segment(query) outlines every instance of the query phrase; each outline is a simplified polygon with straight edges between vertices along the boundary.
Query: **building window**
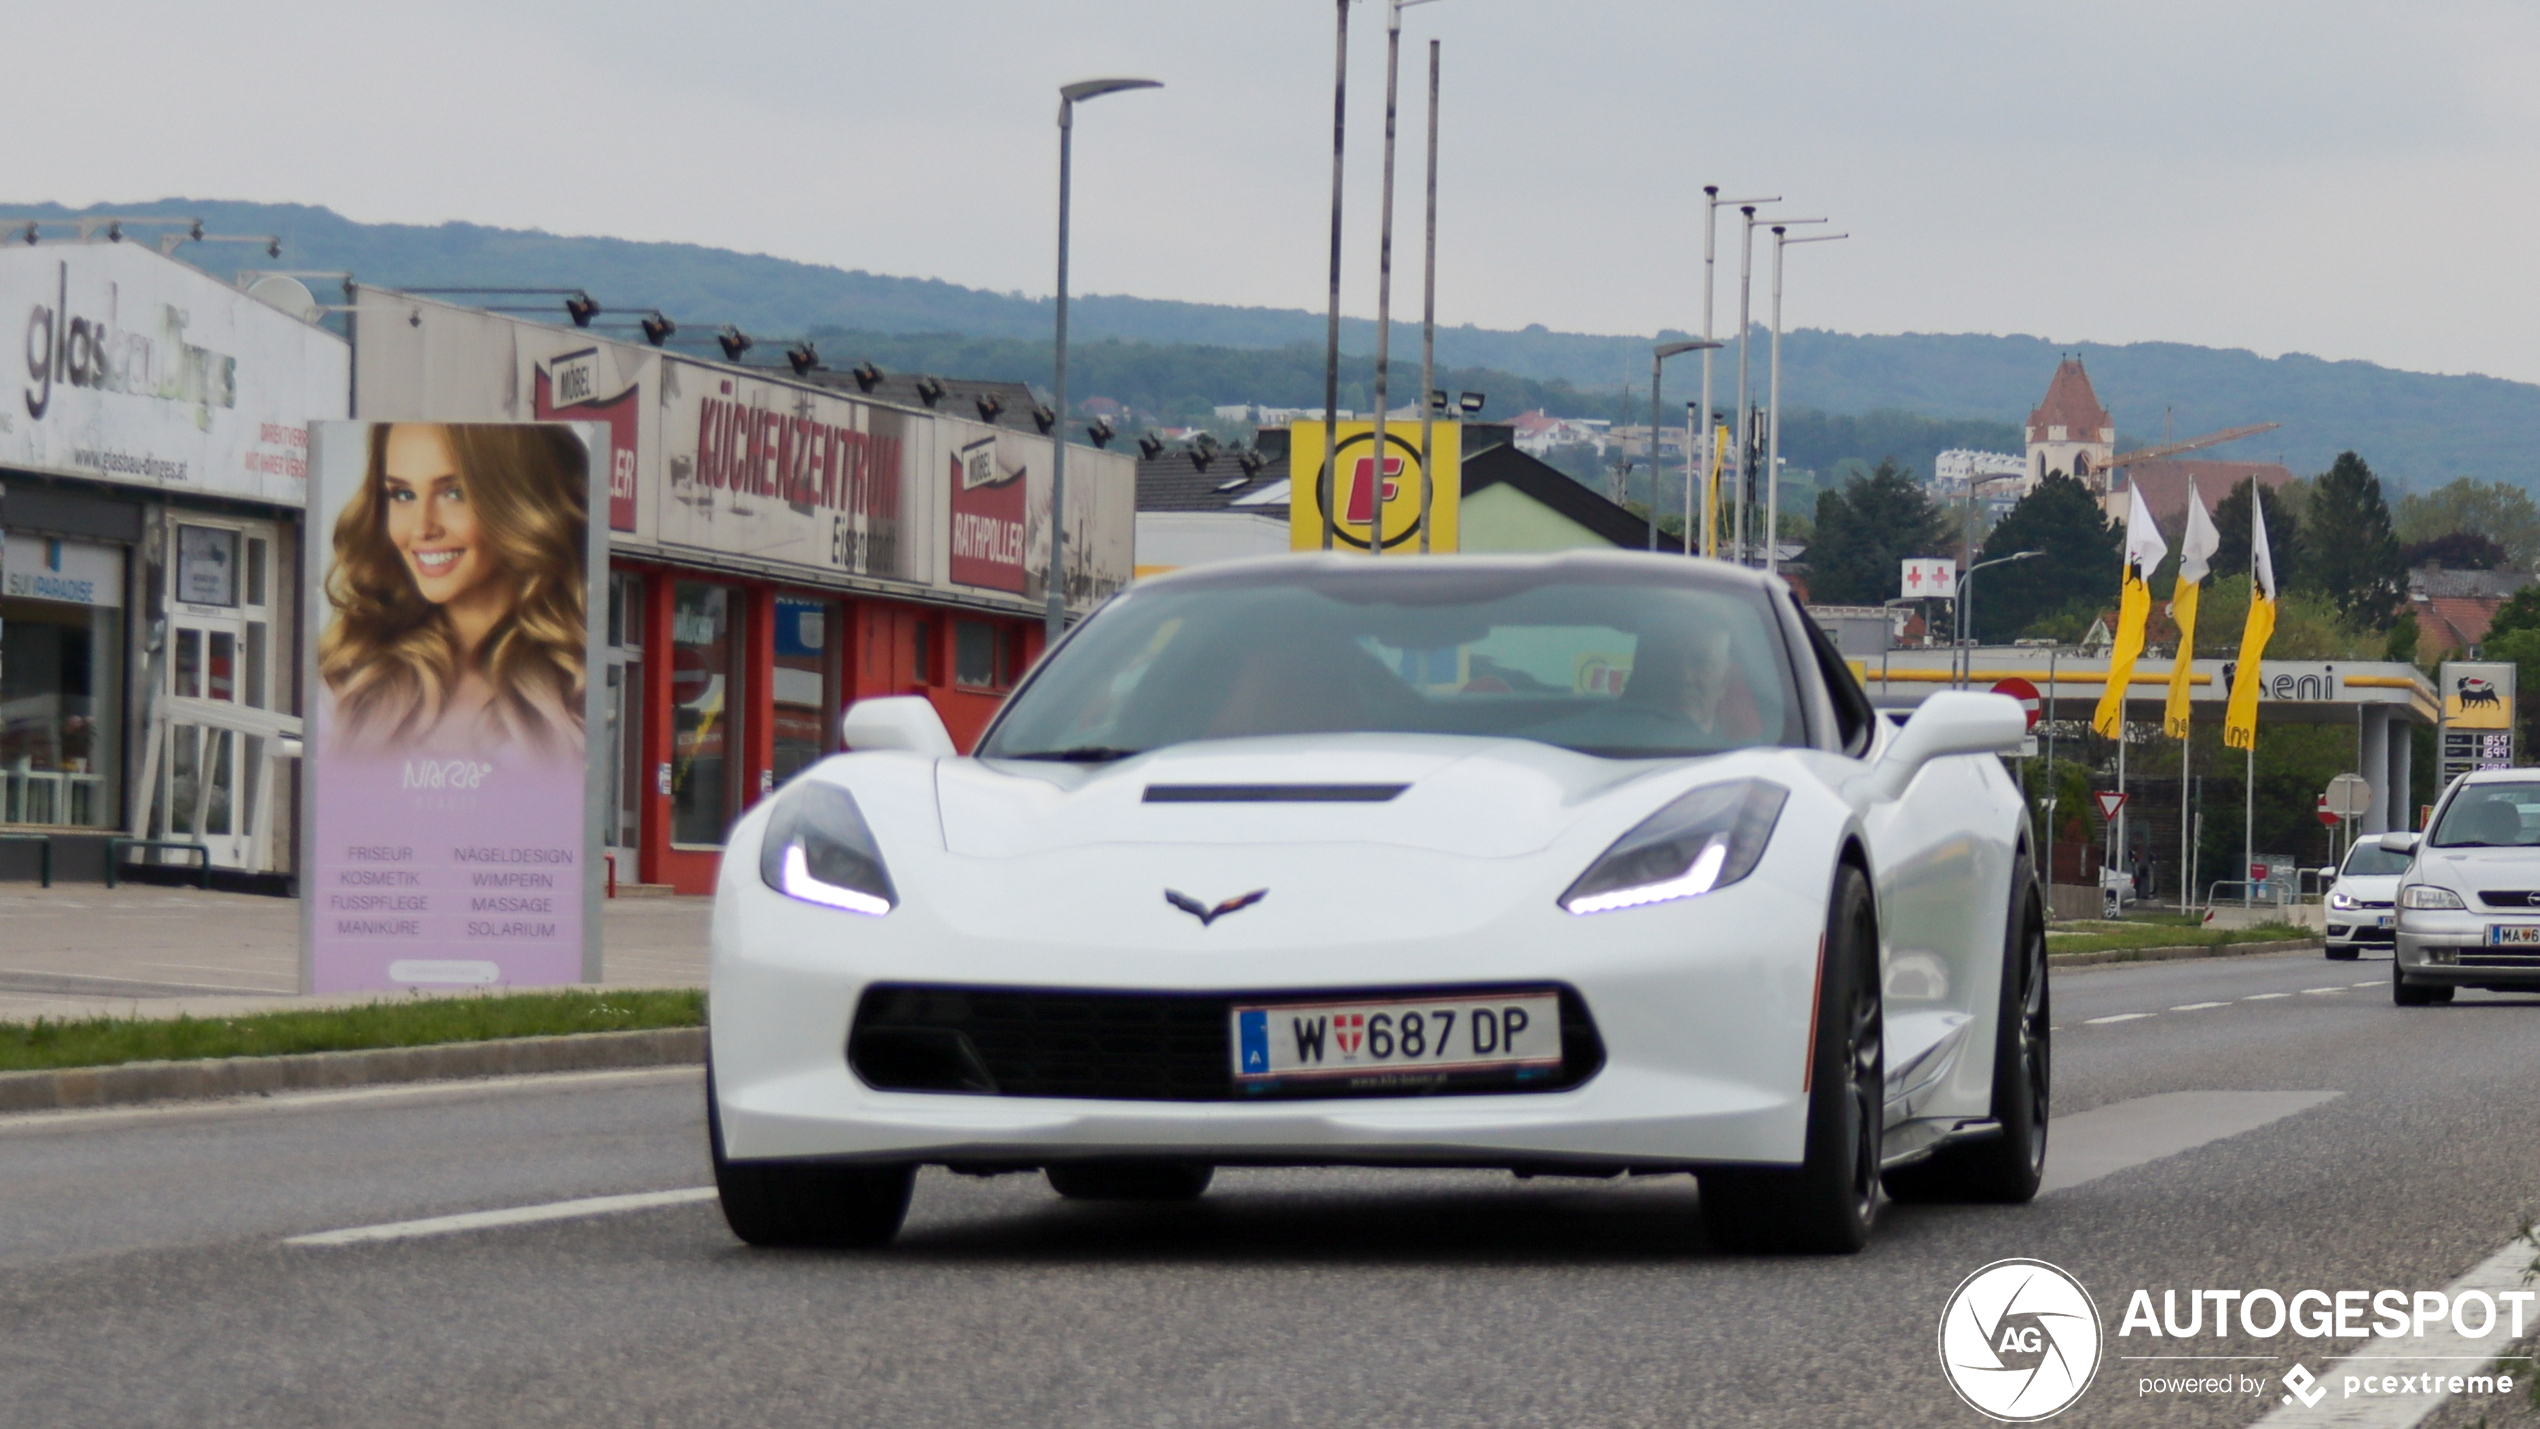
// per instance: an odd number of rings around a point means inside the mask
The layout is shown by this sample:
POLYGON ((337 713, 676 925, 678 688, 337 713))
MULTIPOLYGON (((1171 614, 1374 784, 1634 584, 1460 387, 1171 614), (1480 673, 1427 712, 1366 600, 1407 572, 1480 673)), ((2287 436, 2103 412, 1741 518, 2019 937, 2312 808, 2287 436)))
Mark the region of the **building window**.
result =
POLYGON ((733 591, 721 586, 685 581, 675 584, 670 674, 672 718, 671 841, 674 845, 720 848, 736 803, 734 787, 744 748, 740 730, 742 641, 737 638, 738 601, 733 591))
POLYGON ((780 785, 835 748, 839 636, 841 632, 840 610, 836 602, 780 597, 775 602, 773 666, 773 723, 772 779, 780 785))
POLYGON ((920 686, 934 683, 931 654, 933 631, 930 621, 920 620, 914 623, 913 638, 913 681, 920 686))
POLYGON ((119 548, 12 533, 0 558, 5 561, 8 598, 0 599, 0 823, 95 828, 119 825, 119 798, 114 783, 120 739, 122 645, 123 553, 119 548))
POLYGON ((238 567, 240 532, 233 528, 180 525, 177 530, 176 599, 185 604, 233 608, 239 604, 238 567))
POLYGON ((959 620, 955 627, 954 675, 956 684, 976 688, 1001 688, 1004 684, 1001 670, 999 629, 990 623, 973 620, 959 620))

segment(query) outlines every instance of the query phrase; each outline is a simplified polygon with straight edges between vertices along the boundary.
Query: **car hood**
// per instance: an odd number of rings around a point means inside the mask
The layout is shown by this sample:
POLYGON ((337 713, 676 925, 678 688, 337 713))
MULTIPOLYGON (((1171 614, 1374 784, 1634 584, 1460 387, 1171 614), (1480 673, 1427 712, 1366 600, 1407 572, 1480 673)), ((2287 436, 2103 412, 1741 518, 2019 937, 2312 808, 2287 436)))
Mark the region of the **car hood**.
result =
POLYGON ((2384 875, 2361 875, 2340 877, 2332 886, 2332 893, 2341 892, 2352 898, 2387 903, 2395 897, 2401 875, 2388 874, 2384 875))
POLYGON ((1018 857, 1090 845, 1382 844, 1488 859, 1541 851, 1614 798, 1657 800, 1703 779, 1686 777, 1691 763, 1718 767, 1724 777, 1746 756, 1728 755, 1701 761, 1622 761, 1597 758, 1530 741, 1411 735, 1350 734, 1205 741, 1172 746, 1104 765, 948 758, 937 765, 937 796, 946 848, 976 857, 1018 857), (1391 798, 1342 797, 1355 786, 1402 786, 1391 798))
POLYGON ((2461 891, 2516 889, 2540 889, 2540 848, 2516 847, 2508 848, 2420 849, 2411 871, 2415 880, 2435 883, 2461 891))

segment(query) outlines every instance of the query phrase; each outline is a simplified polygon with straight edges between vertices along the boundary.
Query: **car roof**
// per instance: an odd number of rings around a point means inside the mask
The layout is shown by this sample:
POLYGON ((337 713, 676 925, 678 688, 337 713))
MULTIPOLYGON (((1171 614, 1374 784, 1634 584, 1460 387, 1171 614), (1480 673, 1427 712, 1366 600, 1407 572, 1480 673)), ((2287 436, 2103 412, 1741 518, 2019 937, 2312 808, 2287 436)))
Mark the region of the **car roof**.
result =
MULTIPOLYGON (((1610 574, 1637 570, 1657 579, 1679 576, 1690 568, 1699 570, 1705 578, 1749 585, 1760 590, 1787 586, 1779 577, 1724 561, 1668 553, 1586 548, 1541 554, 1453 554, 1458 570, 1504 570, 1511 574, 1593 570, 1610 574)), ((1210 563, 1141 578, 1135 584, 1141 588, 1207 584, 1230 577, 1249 579, 1284 568, 1301 573, 1343 569, 1362 577, 1391 569, 1408 576, 1439 557, 1390 556, 1371 559, 1355 553, 1306 552, 1210 563)))

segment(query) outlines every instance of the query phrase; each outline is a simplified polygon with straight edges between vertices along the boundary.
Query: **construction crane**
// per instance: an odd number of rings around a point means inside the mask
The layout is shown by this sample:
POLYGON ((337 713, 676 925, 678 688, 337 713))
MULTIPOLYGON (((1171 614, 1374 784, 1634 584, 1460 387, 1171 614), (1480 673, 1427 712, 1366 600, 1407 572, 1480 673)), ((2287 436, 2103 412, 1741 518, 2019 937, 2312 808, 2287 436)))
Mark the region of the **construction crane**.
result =
POLYGON ((2212 447, 2279 429, 2282 423, 2271 422, 2228 429, 2180 442, 2168 443, 2118 454, 2094 470, 2094 474, 2103 475, 2117 468, 2142 462, 2165 459, 2185 453, 2212 447))

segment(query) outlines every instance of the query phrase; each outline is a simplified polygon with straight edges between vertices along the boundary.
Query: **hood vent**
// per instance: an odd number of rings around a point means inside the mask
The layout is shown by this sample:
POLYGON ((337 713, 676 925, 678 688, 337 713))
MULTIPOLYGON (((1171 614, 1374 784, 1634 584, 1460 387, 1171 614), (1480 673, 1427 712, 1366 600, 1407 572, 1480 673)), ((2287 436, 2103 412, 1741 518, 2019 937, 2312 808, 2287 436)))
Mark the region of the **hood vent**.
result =
POLYGON ((1408 784, 1150 784, 1144 790, 1143 803, 1381 803, 1390 801, 1408 788, 1408 784))

